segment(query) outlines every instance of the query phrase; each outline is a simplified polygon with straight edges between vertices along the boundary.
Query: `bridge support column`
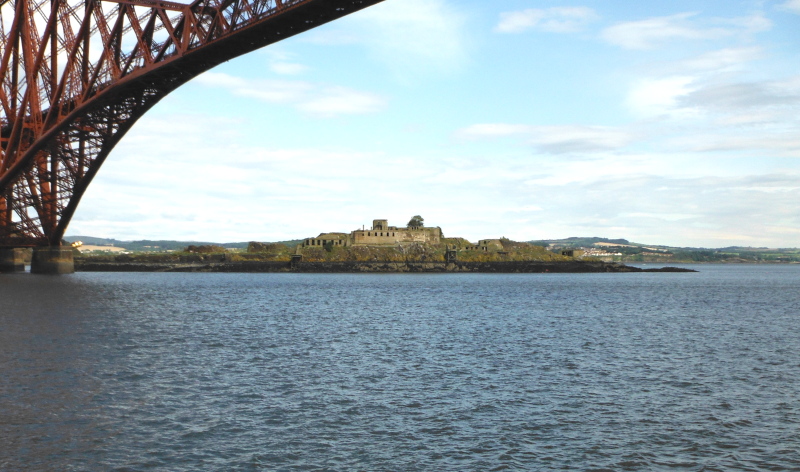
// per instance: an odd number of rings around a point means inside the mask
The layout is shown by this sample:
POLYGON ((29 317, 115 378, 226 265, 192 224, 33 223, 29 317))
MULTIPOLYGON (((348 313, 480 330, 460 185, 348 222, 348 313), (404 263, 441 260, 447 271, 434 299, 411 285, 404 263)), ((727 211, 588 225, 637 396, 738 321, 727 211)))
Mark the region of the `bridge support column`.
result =
POLYGON ((31 273, 42 274, 70 274, 75 272, 74 264, 73 251, 71 247, 57 247, 38 247, 33 249, 31 265, 31 273))
POLYGON ((0 251, 0 273, 8 273, 24 271, 25 267, 24 258, 24 250, 17 248, 2 248, 0 251))

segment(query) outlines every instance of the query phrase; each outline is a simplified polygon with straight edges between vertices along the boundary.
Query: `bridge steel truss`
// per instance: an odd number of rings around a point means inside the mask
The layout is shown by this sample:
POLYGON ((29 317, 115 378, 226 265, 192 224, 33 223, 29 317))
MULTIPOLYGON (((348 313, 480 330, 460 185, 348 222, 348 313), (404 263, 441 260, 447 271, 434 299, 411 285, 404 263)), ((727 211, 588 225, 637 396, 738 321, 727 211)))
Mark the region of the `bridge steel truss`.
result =
POLYGON ((383 0, 197 0, 190 4, 156 0, 0 0, 0 145, 0 247, 58 246, 84 192, 115 145, 142 115, 166 95, 199 74, 223 62, 372 5, 383 0))

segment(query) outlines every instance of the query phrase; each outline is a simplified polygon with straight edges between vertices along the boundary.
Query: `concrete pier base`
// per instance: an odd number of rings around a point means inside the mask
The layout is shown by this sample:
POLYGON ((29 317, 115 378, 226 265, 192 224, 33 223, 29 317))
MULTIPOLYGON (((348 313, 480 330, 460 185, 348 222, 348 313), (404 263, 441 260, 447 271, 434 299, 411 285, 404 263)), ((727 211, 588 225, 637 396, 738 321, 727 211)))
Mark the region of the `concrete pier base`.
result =
POLYGON ((73 255, 73 251, 71 247, 38 247, 33 249, 31 265, 31 273, 42 274, 71 274, 75 272, 75 268, 73 255))
POLYGON ((17 248, 2 248, 0 251, 0 273, 8 273, 24 271, 25 267, 24 258, 24 250, 17 248))

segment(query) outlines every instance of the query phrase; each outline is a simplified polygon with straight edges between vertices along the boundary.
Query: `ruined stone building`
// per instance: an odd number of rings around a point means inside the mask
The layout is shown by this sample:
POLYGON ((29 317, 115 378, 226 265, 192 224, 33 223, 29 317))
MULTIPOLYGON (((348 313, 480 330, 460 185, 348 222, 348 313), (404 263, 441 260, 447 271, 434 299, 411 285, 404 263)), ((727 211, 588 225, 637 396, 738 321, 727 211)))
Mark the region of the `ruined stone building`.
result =
POLYGON ((303 241, 302 247, 322 247, 327 245, 348 247, 349 246, 393 246, 399 244, 409 244, 413 243, 436 244, 440 243, 442 238, 442 230, 438 227, 408 227, 400 228, 388 225, 388 220, 382 219, 375 219, 371 229, 358 229, 348 233, 321 233, 317 238, 308 238, 303 241))
POLYGON ((474 250, 486 252, 502 252, 504 249, 503 245, 500 239, 487 239, 485 240, 480 240, 477 245, 464 247, 464 250, 474 250))

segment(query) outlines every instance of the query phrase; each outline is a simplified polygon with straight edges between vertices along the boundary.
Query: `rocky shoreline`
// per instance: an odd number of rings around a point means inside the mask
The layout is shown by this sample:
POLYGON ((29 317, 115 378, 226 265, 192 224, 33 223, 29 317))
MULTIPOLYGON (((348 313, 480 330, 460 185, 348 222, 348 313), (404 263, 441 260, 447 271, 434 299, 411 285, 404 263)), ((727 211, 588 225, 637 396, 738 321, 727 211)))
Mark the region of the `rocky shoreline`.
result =
POLYGON ((301 273, 359 273, 372 272, 397 273, 585 273, 614 272, 618 273, 641 272, 696 272, 696 270, 672 267, 645 269, 617 263, 590 261, 545 262, 541 261, 460 262, 296 262, 274 261, 210 261, 188 262, 118 262, 82 260, 75 260, 75 269, 79 272, 209 272, 254 273, 284 272, 301 273))

